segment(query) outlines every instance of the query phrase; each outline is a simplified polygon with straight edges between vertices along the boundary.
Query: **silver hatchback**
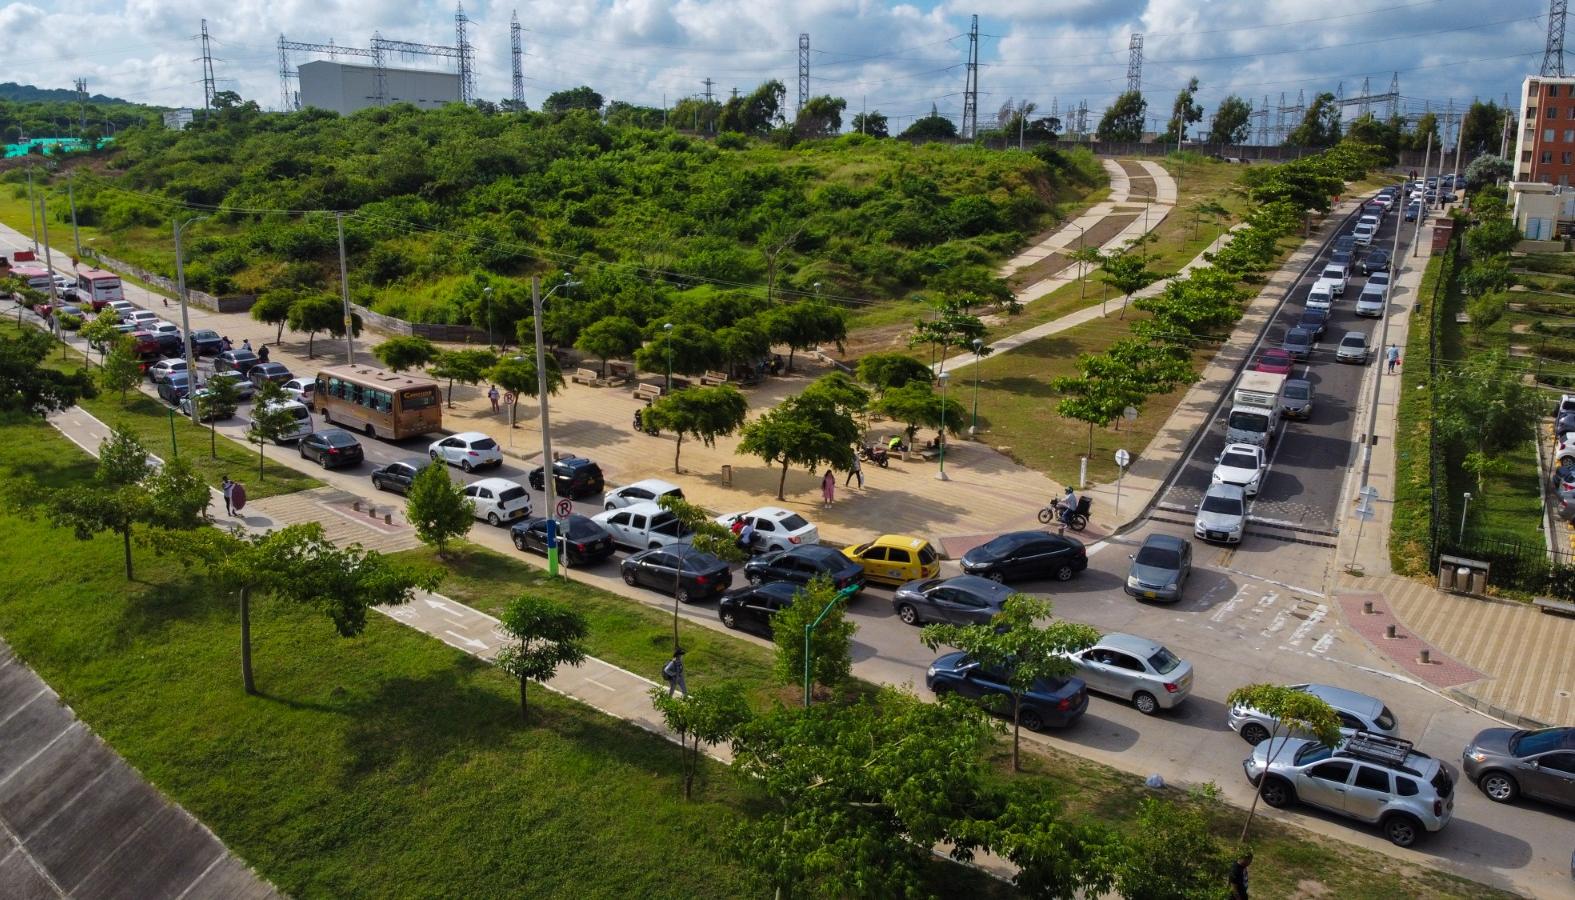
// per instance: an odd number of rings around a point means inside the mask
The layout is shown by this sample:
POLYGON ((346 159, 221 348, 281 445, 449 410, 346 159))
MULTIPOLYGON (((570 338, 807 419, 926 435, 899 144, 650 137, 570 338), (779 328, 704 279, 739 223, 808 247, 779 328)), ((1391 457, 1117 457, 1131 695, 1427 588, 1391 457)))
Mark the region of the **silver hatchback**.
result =
POLYGON ((1064 654, 1076 667, 1075 675, 1083 680, 1090 690, 1126 700, 1147 716, 1177 706, 1189 695, 1193 680, 1193 670, 1191 664, 1177 657, 1163 645, 1149 639, 1121 633, 1106 634, 1091 648, 1064 654))

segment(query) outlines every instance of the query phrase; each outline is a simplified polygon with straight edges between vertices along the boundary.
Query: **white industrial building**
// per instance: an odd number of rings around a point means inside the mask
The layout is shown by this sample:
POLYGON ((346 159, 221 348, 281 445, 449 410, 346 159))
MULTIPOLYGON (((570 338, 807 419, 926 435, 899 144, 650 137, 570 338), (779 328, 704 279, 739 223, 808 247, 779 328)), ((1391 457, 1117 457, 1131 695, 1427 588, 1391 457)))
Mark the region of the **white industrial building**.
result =
MULTIPOLYGON (((347 114, 378 105, 378 70, 375 66, 355 65, 332 61, 313 61, 298 66, 300 107, 315 107, 347 114)), ((388 104, 409 103, 421 108, 437 108, 461 99, 461 83, 459 74, 427 70, 383 68, 383 82, 388 104)))

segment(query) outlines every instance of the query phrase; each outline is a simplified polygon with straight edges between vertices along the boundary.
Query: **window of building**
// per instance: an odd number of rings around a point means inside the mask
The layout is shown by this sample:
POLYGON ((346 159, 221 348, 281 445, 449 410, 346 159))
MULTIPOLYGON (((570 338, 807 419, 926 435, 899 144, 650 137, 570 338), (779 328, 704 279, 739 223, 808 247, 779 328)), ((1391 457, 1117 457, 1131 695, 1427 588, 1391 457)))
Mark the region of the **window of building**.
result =
POLYGON ((1543 131, 1543 141, 1551 143, 1555 140, 1555 129, 1548 128, 1543 131))
POLYGON ((1551 84, 1547 86, 1547 96, 1551 98, 1558 96, 1558 86, 1555 84, 1551 84))
POLYGON ((1575 143, 1575 129, 1566 129, 1563 133, 1563 141, 1570 143, 1575 143))
POLYGON ((1529 106, 1527 110, 1527 117, 1528 121, 1536 118, 1538 111, 1538 107, 1534 106, 1529 106))
POLYGON ((1570 165, 1575 162, 1575 153, 1567 151, 1561 153, 1561 164, 1566 165, 1570 165))
POLYGON ((1546 164, 1552 163, 1552 151, 1542 151, 1540 157, 1540 162, 1546 164))
MULTIPOLYGON (((1528 151, 1522 151, 1521 156, 1521 162, 1528 163, 1532 162, 1532 151, 1526 150, 1528 151)), ((338 394, 334 392, 333 396, 338 396, 338 394)))
POLYGON ((1557 108, 1549 106, 1545 111, 1545 118, 1551 120, 1557 118, 1557 108))

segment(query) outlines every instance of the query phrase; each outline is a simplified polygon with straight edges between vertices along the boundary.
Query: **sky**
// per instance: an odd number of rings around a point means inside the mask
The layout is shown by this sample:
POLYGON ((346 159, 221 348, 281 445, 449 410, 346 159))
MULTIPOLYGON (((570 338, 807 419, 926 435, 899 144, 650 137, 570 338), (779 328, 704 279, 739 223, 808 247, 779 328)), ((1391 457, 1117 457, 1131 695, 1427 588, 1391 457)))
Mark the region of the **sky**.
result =
MULTIPOLYGON (((524 30, 526 101, 533 109, 550 92, 587 83, 606 97, 654 107, 704 92, 707 77, 718 97, 775 78, 787 85, 789 110, 797 103, 799 34, 810 36, 810 93, 838 95, 847 101, 847 119, 862 108, 887 114, 895 131, 934 108, 955 120, 962 112, 971 15, 979 14, 979 122, 983 128, 1006 103, 1033 102, 1041 115, 1088 104, 1090 125, 1127 84, 1130 36, 1144 33, 1141 85, 1152 116, 1167 116, 1177 92, 1195 75, 1207 119, 1222 98, 1233 93, 1270 108, 1324 91, 1357 97, 1365 77, 1373 94, 1385 92, 1397 72, 1404 112, 1513 96, 1524 77, 1540 69, 1546 40, 1547 0, 1354 0, 1349 4, 1295 0, 994 0, 990 3, 870 0, 526 0, 516 3, 473 0, 466 5, 479 97, 496 100, 511 96, 509 17, 516 13, 524 30)), ((90 91, 163 107, 202 105, 200 28, 206 16, 218 86, 272 109, 282 106, 277 39, 366 48, 373 36, 433 45, 455 45, 454 6, 420 0, 33 0, 0 4, 0 81, 66 88, 85 77, 90 91)), ((442 68, 448 59, 395 64, 442 68)), ((295 52, 294 65, 324 56, 295 52)))

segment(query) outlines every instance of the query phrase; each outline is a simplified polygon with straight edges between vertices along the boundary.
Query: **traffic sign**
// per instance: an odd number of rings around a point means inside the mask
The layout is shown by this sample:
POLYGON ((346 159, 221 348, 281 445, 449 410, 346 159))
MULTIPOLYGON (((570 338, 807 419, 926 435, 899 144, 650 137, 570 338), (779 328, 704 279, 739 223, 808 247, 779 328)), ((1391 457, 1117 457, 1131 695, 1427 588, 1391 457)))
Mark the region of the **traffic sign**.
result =
POLYGON ((503 404, 506 406, 511 406, 515 404, 516 400, 516 396, 514 392, 510 391, 503 394, 503 404))
POLYGON ((1113 456, 1118 466, 1124 469, 1130 464, 1131 458, 1129 452, 1125 449, 1118 449, 1113 456))
POLYGON ((1124 408, 1123 415, 1127 421, 1135 421, 1139 413, 1135 407, 1129 406, 1124 408))
POLYGON ((571 515, 573 509, 572 502, 568 499, 563 499, 558 502, 556 509, 557 515, 561 518, 565 518, 571 515))

